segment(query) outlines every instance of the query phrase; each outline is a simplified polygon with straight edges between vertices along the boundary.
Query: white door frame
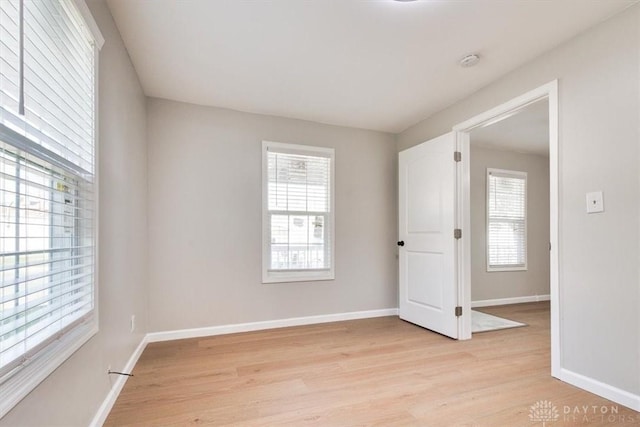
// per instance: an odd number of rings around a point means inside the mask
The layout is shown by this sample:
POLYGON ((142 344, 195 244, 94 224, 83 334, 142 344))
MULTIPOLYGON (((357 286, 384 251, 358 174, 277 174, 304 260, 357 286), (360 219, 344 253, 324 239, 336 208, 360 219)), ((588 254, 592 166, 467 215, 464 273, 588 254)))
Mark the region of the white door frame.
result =
POLYGON ((549 153, 550 195, 550 283, 551 317, 551 375, 560 379, 561 359, 559 272, 559 168, 558 157, 559 153, 558 112, 558 81, 554 80, 548 83, 476 116, 453 127, 456 138, 456 148, 462 155, 462 161, 457 173, 456 216, 457 227, 463 230, 462 238, 457 248, 458 303, 463 307, 463 314, 459 323, 459 339, 471 339, 471 280, 470 211, 470 133, 473 129, 500 121, 517 111, 539 100, 547 99, 549 107, 549 153))

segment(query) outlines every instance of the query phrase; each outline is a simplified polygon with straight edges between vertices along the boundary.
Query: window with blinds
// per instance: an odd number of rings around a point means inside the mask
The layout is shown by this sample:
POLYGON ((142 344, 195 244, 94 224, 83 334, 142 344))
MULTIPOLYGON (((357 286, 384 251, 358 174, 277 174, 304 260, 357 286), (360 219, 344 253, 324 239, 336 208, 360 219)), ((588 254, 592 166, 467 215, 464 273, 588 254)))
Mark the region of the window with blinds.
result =
POLYGON ((95 294, 95 202, 94 192, 95 136, 95 69, 96 45, 94 37, 73 0, 0 0, 0 417, 94 333, 97 324, 94 316, 95 294))
POLYGON ((526 225, 527 174, 522 172, 493 169, 487 169, 487 271, 523 270, 527 269, 527 236, 526 225))
POLYGON ((333 205, 333 171, 334 149, 268 142, 263 142, 263 282, 277 282, 333 279, 333 224, 334 220, 333 205))

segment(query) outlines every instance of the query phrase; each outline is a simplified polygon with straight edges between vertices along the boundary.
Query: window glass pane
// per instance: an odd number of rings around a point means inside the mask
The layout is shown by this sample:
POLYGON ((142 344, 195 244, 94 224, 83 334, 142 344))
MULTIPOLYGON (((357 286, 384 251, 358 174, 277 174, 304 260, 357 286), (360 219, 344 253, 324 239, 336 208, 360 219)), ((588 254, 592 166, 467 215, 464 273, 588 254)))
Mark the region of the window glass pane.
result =
POLYGON ((325 220, 324 216, 278 215, 270 215, 271 221, 271 270, 296 270, 329 268, 326 259, 326 254, 325 220))
POLYGON ((7 144, 0 144, 0 267, 2 278, 0 285, 0 375, 40 345, 52 339, 93 309, 93 286, 92 203, 80 203, 92 199, 91 186, 78 178, 56 170, 45 162, 34 157, 19 152, 7 144))
POLYGON ((329 212, 329 188, 330 159, 325 157, 318 157, 280 153, 269 151, 268 156, 268 166, 269 170, 268 179, 269 210, 306 212, 304 211, 329 212))

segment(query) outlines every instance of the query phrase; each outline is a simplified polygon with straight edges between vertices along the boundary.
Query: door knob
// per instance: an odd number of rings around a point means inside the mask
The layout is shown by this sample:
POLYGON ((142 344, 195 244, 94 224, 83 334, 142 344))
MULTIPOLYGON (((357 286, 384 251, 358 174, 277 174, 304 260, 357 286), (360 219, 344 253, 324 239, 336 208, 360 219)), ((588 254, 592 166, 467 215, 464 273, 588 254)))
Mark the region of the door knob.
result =
POLYGON ((405 244, 405 242, 403 241, 398 241, 397 244, 399 246, 404 246, 405 244))

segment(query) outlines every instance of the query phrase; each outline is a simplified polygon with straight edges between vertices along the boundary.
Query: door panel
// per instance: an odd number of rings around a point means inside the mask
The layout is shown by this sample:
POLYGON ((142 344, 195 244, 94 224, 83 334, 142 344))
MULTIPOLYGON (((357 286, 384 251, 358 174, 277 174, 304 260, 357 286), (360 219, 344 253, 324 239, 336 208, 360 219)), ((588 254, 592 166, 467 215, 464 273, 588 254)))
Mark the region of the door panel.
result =
POLYGON ((438 170, 429 169, 429 165, 426 158, 419 158, 411 162, 407 166, 407 189, 408 193, 407 204, 407 230, 412 233, 429 232, 437 231, 441 229, 441 206, 442 202, 439 197, 439 189, 441 186, 438 170))
POLYGON ((438 310, 443 310, 443 299, 442 290, 443 286, 442 255, 438 254, 414 252, 409 252, 406 257, 407 263, 408 299, 411 303, 420 304, 438 310))
POLYGON ((401 152, 399 158, 399 237, 404 243, 399 252, 400 266, 400 318, 456 339, 458 331, 455 309, 457 302, 457 287, 455 275, 455 263, 454 214, 456 164, 453 159, 455 143, 454 135, 450 133, 401 152))

